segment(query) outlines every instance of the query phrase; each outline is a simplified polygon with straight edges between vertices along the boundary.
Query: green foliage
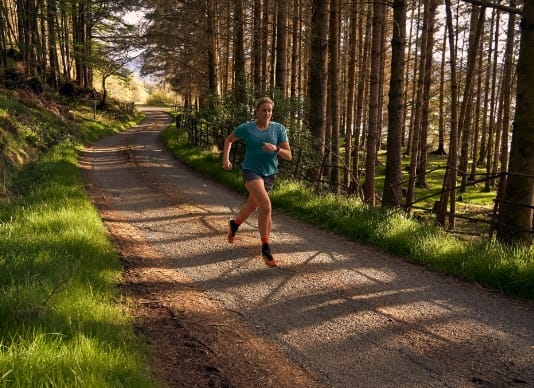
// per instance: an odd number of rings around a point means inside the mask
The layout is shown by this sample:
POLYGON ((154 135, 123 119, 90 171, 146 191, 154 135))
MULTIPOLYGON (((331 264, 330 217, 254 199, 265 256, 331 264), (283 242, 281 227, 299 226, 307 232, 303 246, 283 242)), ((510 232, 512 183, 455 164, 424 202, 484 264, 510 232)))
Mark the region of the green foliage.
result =
POLYGON ((168 105, 173 104, 174 100, 174 97, 169 93, 163 90, 157 89, 155 89, 150 92, 146 102, 149 105, 161 106, 162 105, 168 105))
MULTIPOLYGON (((534 250, 526 248, 511 248, 505 247, 492 240, 482 238, 477 241, 462 241, 433 224, 418 220, 399 210, 387 210, 380 208, 370 208, 360 202, 357 198, 330 194, 318 195, 304 182, 280 179, 271 193, 271 199, 274 207, 311 224, 316 225, 352 240, 370 244, 399 256, 406 260, 424 265, 434 270, 453 275, 509 294, 534 299, 534 250)), ((194 168, 235 189, 244 192, 242 181, 238 171, 227 172, 222 169, 220 157, 205 150, 200 150, 189 145, 186 132, 170 128, 165 132, 165 140, 176 155, 194 168)))
POLYGON ((188 136, 186 131, 179 130, 174 127, 169 127, 165 132, 163 136, 164 140, 169 148, 177 155, 188 164, 213 179, 226 183, 235 190, 244 192, 240 175, 237 171, 229 172, 222 169, 219 153, 206 149, 199 149, 188 144, 188 136))

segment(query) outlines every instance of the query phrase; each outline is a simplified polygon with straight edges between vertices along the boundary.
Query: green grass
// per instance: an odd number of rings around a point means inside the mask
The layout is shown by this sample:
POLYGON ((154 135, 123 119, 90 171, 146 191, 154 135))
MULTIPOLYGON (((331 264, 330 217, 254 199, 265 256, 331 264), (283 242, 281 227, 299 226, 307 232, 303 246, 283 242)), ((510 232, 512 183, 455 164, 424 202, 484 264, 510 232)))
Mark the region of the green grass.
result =
POLYGON ((0 199, 0 317, 0 387, 122 387, 146 387, 155 386, 146 367, 145 349, 133 332, 132 321, 127 301, 117 286, 120 282, 121 263, 96 210, 89 201, 77 163, 77 156, 81 143, 120 130, 122 126, 86 121, 34 162, 26 165, 13 176, 10 195, 0 199))
MULTIPOLYGON (((512 295, 534 300, 534 251, 530 248, 512 248, 503 246, 487 238, 481 238, 468 241, 461 240, 439 228, 430 222, 421 222, 398 210, 386 210, 379 208, 369 208, 356 199, 333 195, 315 195, 313 191, 303 183, 280 180, 270 195, 274 207, 311 224, 317 225, 353 240, 363 242, 400 256, 406 260, 424 265, 434 270, 449 274, 512 295)), ((164 135, 166 142, 176 155, 194 168, 240 192, 245 192, 237 168, 231 173, 222 170, 220 158, 209 150, 199 150, 187 144, 187 134, 171 126, 164 135)), ((476 198, 476 193, 470 192, 469 197, 476 198)), ((433 175, 431 179, 440 180, 433 175)))

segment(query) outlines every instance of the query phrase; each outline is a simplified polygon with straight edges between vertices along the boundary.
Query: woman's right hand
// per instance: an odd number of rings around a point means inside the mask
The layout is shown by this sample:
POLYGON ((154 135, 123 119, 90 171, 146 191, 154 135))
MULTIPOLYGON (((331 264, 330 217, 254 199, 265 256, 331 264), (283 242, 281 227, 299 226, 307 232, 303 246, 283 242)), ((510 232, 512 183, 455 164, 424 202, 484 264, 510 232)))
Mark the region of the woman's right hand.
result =
POLYGON ((225 170, 230 171, 231 171, 233 167, 232 163, 228 160, 223 160, 223 164, 222 166, 225 170))

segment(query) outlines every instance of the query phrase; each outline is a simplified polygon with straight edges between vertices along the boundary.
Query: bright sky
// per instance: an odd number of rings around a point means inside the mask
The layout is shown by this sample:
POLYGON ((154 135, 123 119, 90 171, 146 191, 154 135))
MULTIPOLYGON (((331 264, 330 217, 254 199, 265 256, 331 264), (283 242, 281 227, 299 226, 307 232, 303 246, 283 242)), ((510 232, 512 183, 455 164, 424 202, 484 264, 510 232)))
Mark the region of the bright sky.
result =
POLYGON ((131 23, 132 24, 136 23, 141 19, 143 18, 144 13, 140 11, 136 11, 138 12, 129 12, 124 15, 124 19, 127 23, 131 23))

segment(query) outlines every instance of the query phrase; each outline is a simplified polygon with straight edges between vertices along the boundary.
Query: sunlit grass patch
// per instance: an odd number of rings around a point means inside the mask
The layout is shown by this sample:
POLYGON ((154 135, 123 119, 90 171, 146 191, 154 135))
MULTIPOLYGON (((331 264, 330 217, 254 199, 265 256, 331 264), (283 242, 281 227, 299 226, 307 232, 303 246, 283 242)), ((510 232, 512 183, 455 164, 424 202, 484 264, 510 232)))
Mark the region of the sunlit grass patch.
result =
MULTIPOLYGON (((121 273, 121 263, 96 210, 88 199, 77 163, 77 156, 82 144, 73 138, 69 138, 57 145, 34 163, 27 165, 15 175, 10 190, 12 194, 0 199, 0 315, 0 386, 19 387, 49 386, 60 387, 84 386, 89 387, 107 387, 124 386, 147 387, 154 386, 150 379, 142 346, 134 334, 127 301, 118 289, 121 273)), ((90 128, 81 126, 78 133, 85 139, 92 139, 117 131, 120 125, 113 128, 91 124, 90 128)))
POLYGON ((2 351, 0 355, 0 368, 3 372, 0 382, 4 386, 22 387, 37 386, 55 386, 70 387, 74 386, 99 387, 128 386, 145 387, 149 386, 146 380, 139 377, 137 361, 128 354, 128 349, 110 345, 96 337, 79 333, 72 336, 66 336, 58 332, 44 332, 39 329, 27 329, 21 331, 20 335, 12 339, 9 345, 2 345, 2 351))

